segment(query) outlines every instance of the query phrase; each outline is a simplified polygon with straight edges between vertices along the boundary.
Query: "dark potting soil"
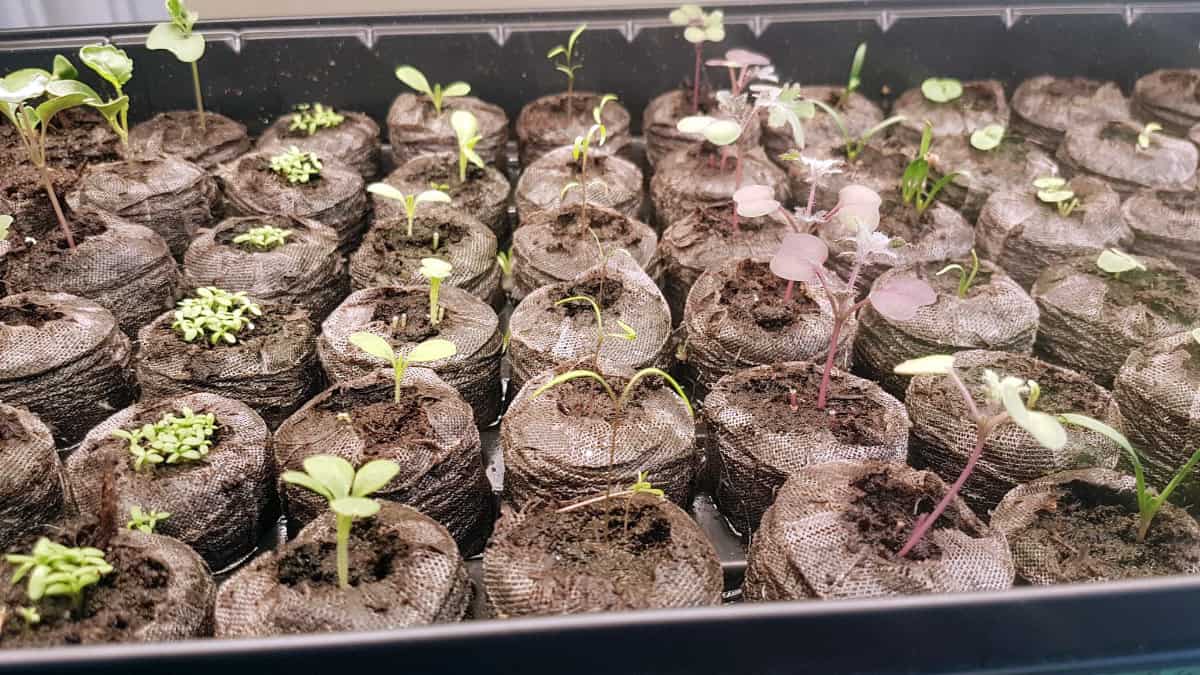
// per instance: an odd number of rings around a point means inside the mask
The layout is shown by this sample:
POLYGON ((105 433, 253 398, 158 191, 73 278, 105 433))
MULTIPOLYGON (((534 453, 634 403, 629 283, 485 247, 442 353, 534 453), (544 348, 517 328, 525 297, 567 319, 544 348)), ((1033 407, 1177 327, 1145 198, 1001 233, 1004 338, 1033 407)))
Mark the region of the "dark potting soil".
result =
MULTIPOLYGON (((110 161, 117 158, 118 138, 98 112, 85 108, 67 109, 55 115, 46 137, 46 157, 52 166, 76 168, 92 163, 110 161)), ((0 131, 0 167, 7 169, 10 163, 28 162, 28 156, 15 128, 10 124, 2 124, 0 131)))
POLYGON ((733 170, 736 158, 731 154, 722 165, 720 149, 705 142, 689 148, 686 155, 693 170, 690 174, 690 181, 696 184, 702 184, 710 179, 723 176, 733 170))
MULTIPOLYGON (((855 526, 865 542, 873 548, 873 553, 885 559, 894 559, 915 528, 919 518, 932 512, 944 494, 933 490, 927 485, 918 487, 893 479, 885 470, 866 474, 850 485, 861 492, 842 515, 843 519, 855 526)), ((938 517, 934 527, 960 530, 972 536, 980 535, 973 526, 960 518, 952 505, 938 517)), ((927 535, 906 556, 907 560, 920 561, 940 558, 942 551, 927 535)))
MULTIPOLYGON (((614 417, 615 411, 612 399, 599 383, 590 378, 577 378, 554 387, 553 393, 558 411, 565 416, 576 417, 587 417, 608 420, 614 417)), ((659 378, 645 377, 638 380, 635 391, 625 405, 623 414, 642 409, 642 401, 638 398, 637 391, 644 389, 659 389, 664 385, 659 378)), ((618 396, 627 384, 627 379, 609 375, 604 378, 618 396)), ((591 368, 590 363, 579 367, 591 368)))
POLYGON ((750 411, 756 423, 756 431, 782 433, 805 430, 814 427, 825 427, 840 441, 847 444, 866 446, 881 445, 888 440, 884 425, 885 409, 864 390, 867 384, 849 380, 836 373, 832 375, 824 411, 817 410, 816 403, 821 376, 820 368, 795 376, 775 370, 767 377, 737 379, 728 392, 728 405, 750 411), (790 391, 795 391, 797 406, 794 411, 791 406, 790 391))
POLYGON ((1196 282, 1185 272, 1167 269, 1135 270, 1124 272, 1118 277, 1100 270, 1089 256, 1089 258, 1072 261, 1071 266, 1076 271, 1103 279, 1106 283, 1107 291, 1105 301, 1120 307, 1143 306, 1160 316, 1179 324, 1190 325, 1200 318, 1200 298, 1194 293, 1196 282))
MULTIPOLYGON (((594 94, 579 94, 569 97, 565 94, 540 99, 531 104, 525 113, 522 127, 541 132, 561 127, 577 127, 588 128, 593 123, 592 112, 600 97, 594 94), (568 116, 567 102, 571 101, 571 110, 568 116)), ((540 135, 535 133, 534 138, 540 135)))
POLYGON ((566 253, 574 250, 579 246, 595 246, 594 233, 601 241, 631 250, 635 250, 641 238, 626 218, 615 212, 610 213, 596 209, 589 209, 587 227, 580 220, 580 207, 575 207, 559 211, 550 226, 550 233, 554 238, 553 242, 546 246, 546 251, 552 253, 566 253))
POLYGON ((41 328, 48 323, 64 318, 64 314, 44 306, 30 302, 25 302, 18 306, 6 306, 0 307, 0 324, 12 326, 25 326, 33 328, 41 328))
POLYGON ((381 228, 377 226, 370 245, 380 254, 377 259, 380 265, 375 274, 400 275, 409 270, 419 268, 421 259, 432 257, 444 257, 446 248, 457 244, 469 235, 465 227, 420 215, 414 221, 411 237, 407 233, 407 219, 403 217, 390 220, 388 226, 381 228), (438 233, 438 248, 433 249, 433 234, 438 233))
POLYGON ((318 410, 334 413, 349 413, 352 424, 359 437, 370 440, 363 452, 367 455, 381 454, 378 449, 387 446, 415 446, 428 445, 435 435, 423 404, 425 399, 414 395, 414 390, 407 387, 401 388, 401 402, 395 403, 392 387, 367 389, 339 389, 316 406, 318 410))
POLYGON ((1046 497, 1045 505, 1038 510, 1034 522, 1013 536, 1010 545, 1020 547, 1027 544, 1038 549, 1050 548, 1056 551, 1063 581, 1079 581, 1172 575, 1195 568, 1199 550, 1191 532, 1172 519, 1158 518, 1151 525, 1144 543, 1136 542, 1139 520, 1135 494, 1119 493, 1080 481, 1072 481, 1046 497))
POLYGON ((959 368, 962 380, 968 384, 981 382, 984 369, 990 369, 1002 377, 1008 375, 1036 381, 1042 391, 1035 408, 1042 411, 1065 412, 1083 414, 1099 419, 1104 419, 1108 402, 1097 397, 1097 386, 1087 377, 1068 371, 1060 370, 1042 361, 1015 354, 1002 354, 985 365, 959 368))
MULTIPOLYGON (((23 161, 4 166, 0 161, 0 195, 11 201, 18 202, 33 199, 46 199, 42 177, 38 169, 27 161, 23 161)), ((74 171, 52 166, 50 170, 52 184, 62 203, 62 195, 75 185, 79 177, 74 171)), ((15 229, 21 229, 21 222, 15 222, 15 229)), ((66 204, 61 205, 66 209, 66 204)))
POLYGON ((692 227, 699 233, 720 237, 724 239, 736 238, 740 232, 756 232, 765 228, 771 221, 769 217, 755 218, 740 218, 737 231, 733 227, 734 201, 729 201, 713 204, 704 204, 697 207, 699 217, 691 221, 692 227))
POLYGON ((489 174, 484 170, 469 163, 465 182, 460 182, 457 163, 436 164, 428 162, 423 164, 420 170, 403 176, 405 182, 418 183, 427 187, 436 185, 450 196, 455 209, 467 213, 478 213, 483 209, 491 206, 490 183, 487 179, 489 174))
MULTIPOLYGON (((430 308, 428 295, 413 293, 387 296, 375 304, 371 321, 381 321, 392 325, 394 321, 395 329, 390 332, 390 341, 395 347, 402 343, 423 341, 439 335, 440 330, 429 321, 430 308)), ((445 317, 449 317, 453 312, 452 308, 446 308, 445 317)))
MULTIPOLYGON (((26 258, 26 267, 33 276, 52 273, 63 266, 71 264, 70 246, 61 228, 55 228, 46 234, 44 238, 31 245, 27 245, 22 241, 12 248, 8 255, 14 259, 21 257, 26 258)), ((68 216, 68 223, 71 229, 74 242, 77 247, 89 238, 102 235, 108 231, 108 227, 99 219, 74 217, 68 216)))
POLYGON ((717 301, 728 310, 731 320, 745 324, 755 324, 766 330, 779 330, 794 324, 801 315, 818 312, 819 307, 798 284, 790 299, 784 300, 788 282, 772 273, 768 263, 746 259, 738 263, 735 268, 722 267, 718 273, 723 284, 717 301))
MULTIPOLYGON (((561 294, 559 299, 577 296, 587 296, 596 301, 602 311, 610 308, 619 300, 624 292, 624 286, 620 280, 615 278, 604 277, 603 279, 593 278, 570 284, 561 294)), ((589 317, 594 317, 594 309, 591 304, 582 300, 557 305, 552 302, 547 309, 553 313, 573 317, 583 314, 589 317)))

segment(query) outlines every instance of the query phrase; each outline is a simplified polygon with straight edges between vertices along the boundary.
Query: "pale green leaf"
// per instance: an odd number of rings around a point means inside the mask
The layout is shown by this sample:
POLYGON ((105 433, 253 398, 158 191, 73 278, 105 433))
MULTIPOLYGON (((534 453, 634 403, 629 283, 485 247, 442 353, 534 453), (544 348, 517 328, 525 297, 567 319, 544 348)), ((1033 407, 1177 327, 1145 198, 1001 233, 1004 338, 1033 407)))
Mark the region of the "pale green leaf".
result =
POLYGON ((951 78, 929 78, 924 81, 921 86, 921 90, 926 99, 938 103, 944 103, 952 101, 960 97, 963 92, 962 84, 959 80, 951 78))
POLYGON ((404 65, 396 68, 395 72, 395 76, 406 85, 414 90, 429 96, 434 95, 426 77, 416 68, 408 65, 404 65))
POLYGON ((371 355, 384 360, 390 364, 394 362, 396 358, 394 351, 389 343, 379 336, 366 332, 358 332, 349 336, 348 340, 352 344, 371 355))
POLYGON ((382 182, 376 182, 368 185, 367 190, 368 192, 385 198, 402 202, 406 201, 406 195, 392 185, 382 182))
POLYGON ((450 203, 451 199, 449 195, 440 190, 431 189, 418 194, 415 199, 416 203, 423 203, 427 202, 434 203, 450 203))
POLYGON ((708 142, 717 146, 727 146, 737 141, 741 132, 741 127, 737 122, 730 120, 717 120, 703 129, 703 134, 708 142))
POLYGON ((30 68, 15 71, 0 79, 0 102, 17 105, 34 98, 41 96, 45 93, 46 86, 51 80, 51 74, 46 71, 39 69, 30 68))
POLYGON ((304 470, 312 477, 324 485, 335 499, 349 496, 355 473, 353 466, 346 459, 331 455, 315 455, 307 458, 303 461, 304 470))
POLYGON ((120 49, 113 45, 94 44, 86 46, 80 49, 79 56, 82 62, 115 87, 121 88, 131 79, 133 72, 133 63, 124 50, 120 49))
POLYGON ((572 53, 574 52, 574 48, 577 41, 587 27, 586 23, 579 26, 571 33, 567 42, 567 50, 572 53))
POLYGON ((1111 274, 1118 274, 1134 270, 1146 270, 1146 266, 1135 258, 1115 248, 1110 248, 1101 252, 1096 261, 1097 266, 1102 270, 1111 274))
POLYGON ((449 262, 436 258, 422 258, 419 273, 427 279, 446 279, 452 274, 453 267, 449 262))
POLYGON ((197 61, 202 57, 205 51, 205 41, 203 36, 198 33, 185 34, 178 26, 172 23, 160 23, 153 28, 146 39, 146 47, 153 50, 168 50, 181 62, 190 63, 197 61))
POLYGON ((955 359, 953 355, 931 355, 905 361, 897 365, 894 369, 894 373, 901 375, 939 375, 948 374, 953 367, 955 359))
POLYGON ((1033 186, 1040 190, 1054 190, 1066 186, 1067 182, 1064 178, 1057 176, 1048 176, 1044 177, 1040 177, 1033 181, 1033 186))
POLYGON ((697 134, 702 133, 705 129, 716 121, 715 118, 707 116, 689 116, 681 119, 676 124, 677 130, 683 133, 688 133, 697 134))
POLYGON ((998 147, 1003 139, 1005 133, 1005 129, 1002 125, 996 124, 991 124, 973 132, 970 138, 970 144, 975 148, 982 151, 988 151, 998 147))
POLYGON ((11 215, 5 214, 0 214, 0 241, 1 241, 7 238, 14 219, 11 215))
POLYGON ((60 80, 77 79, 79 74, 78 71, 68 58, 60 54, 56 54, 53 60, 52 73, 52 79, 60 80))
POLYGON ((328 499, 332 499, 333 497, 328 488, 319 481, 305 473, 297 471, 285 471, 281 476, 282 480, 287 483, 297 485, 308 489, 328 499))
POLYGON ((461 145, 466 140, 474 137, 477 133, 479 128, 477 118, 471 112, 464 110, 456 110, 451 115, 450 122, 461 145))
POLYGON ((447 85, 443 91, 443 97, 460 97, 468 95, 471 90, 469 83, 458 81, 447 85))
POLYGON ((407 355, 407 361, 414 363, 426 363, 452 357, 457 353, 457 348, 454 343, 444 339, 434 338, 416 345, 407 355))
POLYGON ((360 497, 344 497, 331 501, 330 506, 331 510, 336 514, 340 516, 352 518, 365 518, 373 516, 378 513, 381 508, 377 500, 360 497))
POLYGON ((1124 434, 1105 423, 1085 415, 1070 413, 1059 414, 1059 419, 1065 423, 1085 428, 1105 436, 1127 452, 1133 453, 1134 449, 1124 434))
POLYGON ((371 461, 359 468, 355 476, 351 492, 351 497, 365 497, 383 488, 399 473, 400 467, 396 461, 379 459, 371 461))
POLYGON ((698 26, 688 26, 684 32, 684 39, 688 42, 694 44, 701 43, 706 40, 706 30, 698 26))

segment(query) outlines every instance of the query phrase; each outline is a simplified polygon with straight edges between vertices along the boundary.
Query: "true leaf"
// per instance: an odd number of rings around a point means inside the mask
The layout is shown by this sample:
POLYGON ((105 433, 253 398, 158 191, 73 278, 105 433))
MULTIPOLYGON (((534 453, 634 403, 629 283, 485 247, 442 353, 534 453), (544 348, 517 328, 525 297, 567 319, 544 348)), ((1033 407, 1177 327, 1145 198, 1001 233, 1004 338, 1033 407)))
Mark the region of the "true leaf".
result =
POLYGON ((351 492, 351 497, 365 497, 381 489, 397 475, 400 469, 399 465, 395 461, 387 460, 373 460, 359 468, 355 476, 351 492))
POLYGON ((53 79, 64 80, 78 78, 78 71, 68 58, 58 53, 53 59, 52 74, 53 79))
POLYGON ((307 458, 303 461, 304 468, 307 473, 325 486, 331 495, 336 499, 348 496, 354 480, 355 471, 350 462, 340 457, 329 455, 315 455, 307 458))
POLYGON ((133 62, 124 51, 113 45, 98 45, 88 45, 80 49, 79 56, 84 63, 115 87, 121 88, 131 79, 133 71, 133 62))

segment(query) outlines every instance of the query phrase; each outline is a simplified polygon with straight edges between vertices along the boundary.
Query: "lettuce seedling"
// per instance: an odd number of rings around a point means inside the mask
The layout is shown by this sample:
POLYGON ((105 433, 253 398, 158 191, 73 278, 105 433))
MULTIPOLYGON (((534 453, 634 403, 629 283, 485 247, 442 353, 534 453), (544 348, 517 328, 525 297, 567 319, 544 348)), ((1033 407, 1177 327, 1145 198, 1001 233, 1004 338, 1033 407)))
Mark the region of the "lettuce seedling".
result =
MULTIPOLYGON (((439 305, 439 291, 441 283, 452 274, 452 265, 445 261, 434 258, 423 258, 418 272, 430 282, 430 306, 429 317, 432 325, 437 326, 445 315, 445 309, 439 305)), ((436 238, 434 245, 436 249, 436 238)))
POLYGON ((900 375, 944 375, 952 382, 962 397, 967 408, 970 421, 976 425, 975 444, 961 473, 931 513, 918 517, 913 531, 899 552, 898 557, 904 558, 933 526, 959 493, 981 457, 987 439, 998 429, 1011 422, 1023 429, 1039 444, 1050 450, 1060 450, 1067 442, 1066 431, 1055 416, 1033 409, 1040 397, 1040 386, 1034 381, 1008 376, 1002 377, 991 370, 985 370, 982 378, 987 401, 983 407, 977 406, 971 393, 954 368, 954 355, 932 355, 903 362, 895 367, 894 372, 900 375))
POLYGON ((266 225, 252 228, 234 237, 232 243, 257 251, 270 251, 285 244, 288 237, 293 234, 293 230, 266 225))
POLYGON ((812 103, 831 117, 842 135, 845 153, 848 161, 854 161, 865 148, 870 139, 875 135, 891 126, 899 123, 907 119, 902 115, 898 115, 887 118, 867 129, 862 134, 852 135, 842 115, 833 107, 818 99, 812 99, 812 103))
POLYGON ((848 101, 851 94, 858 90, 861 85, 861 71, 864 65, 867 51, 867 43, 859 43, 856 49, 853 57, 847 85, 843 90, 837 102, 837 108, 844 108, 848 101))
POLYGON ((313 455, 303 461, 304 472, 286 470, 281 477, 285 482, 307 488, 328 500, 330 509, 335 514, 336 532, 336 564, 340 589, 349 589, 349 537, 354 520, 374 516, 381 508, 377 500, 368 498, 372 494, 383 488, 399 473, 400 467, 396 461, 379 459, 367 463, 355 471, 353 465, 343 458, 330 455, 313 455))
POLYGON ((1005 126, 998 124, 989 124, 973 132, 970 137, 970 142, 971 146, 980 151, 989 151, 999 147, 1004 138, 1006 131, 1005 126))
POLYGON ((145 44, 148 49, 170 51, 181 63, 190 63, 196 103, 202 133, 206 130, 206 119, 197 62, 205 52, 206 44, 203 35, 192 30, 199 17, 198 13, 187 10, 182 0, 166 0, 165 5, 171 20, 167 22, 156 24, 148 35, 145 44))
POLYGON ((560 198, 572 189, 581 189, 581 211, 580 220, 586 227, 590 222, 587 207, 589 186, 594 183, 603 185, 606 190, 607 186, 601 181, 588 182, 588 173, 590 153, 593 143, 600 147, 606 142, 607 130, 602 120, 603 108, 609 102, 617 100, 617 96, 612 94, 605 94, 593 109, 593 117, 594 123, 589 129, 586 134, 575 138, 572 148, 572 157, 579 167, 580 178, 565 185, 560 192, 560 198))
POLYGON ((1139 512, 1139 524, 1137 532, 1137 542, 1144 543, 1149 530, 1157 514, 1170 496, 1179 485, 1193 470, 1200 460, 1200 448, 1198 448, 1173 476, 1160 493, 1156 493, 1147 487, 1144 468, 1138 454, 1125 436, 1105 423, 1086 416, 1074 414, 1061 414, 1058 419, 1064 423, 1081 427, 1104 435, 1124 450, 1128 459, 1134 470, 1137 501, 1139 512))
MULTIPOLYGON (((113 567, 106 561, 104 552, 99 549, 90 547, 70 548, 43 537, 37 541, 29 554, 5 554, 6 561, 16 569, 10 582, 15 585, 28 576, 26 596, 35 603, 47 597, 65 597, 69 599, 72 611, 78 614, 82 611, 85 590, 113 571, 113 567)), ((30 620, 33 616, 26 616, 26 621, 30 620)))
POLYGON ((427 96, 434 107, 437 114, 441 115, 444 99, 449 98, 467 96, 471 90, 470 86, 467 82, 457 81, 443 87, 440 83, 431 87, 425 75, 413 66, 405 65, 396 68, 395 73, 396 77, 412 89, 427 96))
POLYGON ((321 159, 315 153, 308 151, 302 151, 295 146, 290 146, 287 150, 270 158, 269 163, 270 169, 285 179, 291 184, 302 184, 310 182, 313 178, 319 178, 322 167, 321 159))
POLYGON ((953 271, 957 273, 959 278, 959 282, 956 295, 960 298, 966 298, 968 292, 971 286, 974 282, 980 268, 979 258, 974 248, 970 250, 971 262, 971 267, 969 271, 965 269, 962 265, 956 263, 947 265, 937 272, 934 276, 940 276, 946 273, 953 271))
POLYGON ((1066 179, 1056 176, 1039 177, 1032 183, 1037 192, 1037 197, 1042 202, 1055 205, 1062 217, 1069 217, 1074 210, 1079 207, 1080 201, 1074 192, 1068 188, 1066 179))
POLYGON ((401 385, 407 367, 413 363, 428 363, 451 357, 457 353, 457 349, 453 342, 438 338, 427 340, 414 346, 407 355, 397 354, 386 340, 372 333, 358 332, 348 337, 350 343, 367 353, 385 361, 392 367, 394 380, 394 403, 401 403, 401 385))
POLYGON ((670 12, 669 19, 672 24, 678 26, 686 26, 684 33, 685 40, 693 45, 695 54, 692 100, 692 113, 699 112, 699 95, 704 42, 719 42, 724 39, 723 12, 719 9, 706 14, 698 5, 686 4, 670 12))
POLYGON ((178 304, 171 327, 188 343, 202 338, 212 345, 222 342, 235 345, 239 333, 254 329, 251 317, 263 316, 260 307, 248 299, 244 292, 231 293, 216 287, 201 287, 196 290, 195 297, 182 299, 178 304))
POLYGON ((903 202, 907 205, 913 205, 918 214, 923 214, 934 201, 939 192, 961 173, 955 171, 947 173, 930 185, 929 178, 931 168, 927 158, 932 140, 932 125, 926 121, 917 155, 907 166, 901 178, 901 191, 903 202))
POLYGON ((131 431, 118 429, 111 432, 111 436, 126 440, 135 471, 151 468, 164 463, 169 465, 201 461, 206 458, 213 444, 217 425, 213 413, 198 414, 184 405, 177 414, 167 413, 154 423, 148 423, 131 431))
POLYGON ((1099 269, 1112 275, 1119 280, 1122 273, 1134 271, 1147 271, 1146 266, 1134 257, 1115 248, 1110 248, 1101 252, 1096 260, 1096 264, 1099 269))
POLYGON ((929 78, 921 83, 921 92, 926 99, 935 103, 946 103, 958 99, 963 93, 963 86, 959 80, 951 78, 929 78))
POLYGON ((788 233, 770 262, 771 272, 790 282, 785 297, 790 298, 793 281, 821 285, 832 310, 833 325, 817 401, 817 408, 824 411, 834 361, 842 331, 850 320, 868 303, 881 315, 891 321, 904 321, 912 319, 920 308, 935 303, 937 295, 928 283, 915 277, 897 276, 873 289, 864 300, 856 302, 855 288, 863 266, 889 259, 895 259, 897 242, 878 230, 880 196, 865 186, 851 185, 840 190, 838 204, 835 209, 842 224, 849 230, 855 232, 854 264, 846 288, 834 288, 830 273, 824 267, 828 254, 828 246, 819 237, 804 233, 788 233))
POLYGON ((587 29, 587 24, 580 24, 570 35, 565 45, 560 44, 552 48, 547 54, 547 58, 551 60, 556 70, 563 73, 567 79, 567 118, 573 117, 574 85, 577 71, 582 67, 582 57, 579 57, 575 50, 576 44, 580 36, 587 29))
POLYGON ((162 512, 151 509, 147 510, 143 510, 140 506, 135 505, 131 508, 130 515, 130 519, 126 525, 126 529, 133 530, 137 530, 149 534, 153 533, 159 522, 166 520, 172 515, 168 512, 162 512))
POLYGON ((93 44, 82 47, 79 52, 80 60, 112 86, 116 96, 113 102, 94 107, 102 114, 118 136, 123 146, 128 150, 128 100, 123 91, 123 86, 129 82, 133 73, 133 63, 124 50, 110 44, 93 44), (123 98, 125 103, 119 103, 123 98))
POLYGON ((1142 128, 1137 137, 1136 145, 1138 149, 1145 150, 1149 149, 1151 143, 1154 139, 1154 135, 1163 129, 1162 125, 1156 122, 1149 122, 1142 128))
POLYGON ((303 103, 295 105, 289 126, 289 131, 300 131, 311 137, 320 130, 339 127, 345 120, 345 116, 319 102, 312 104, 303 103))
POLYGON ((487 165, 475 150, 475 147, 482 138, 477 119, 472 112, 464 110, 459 110, 452 113, 450 121, 456 136, 459 155, 459 175, 460 183, 466 183, 468 163, 482 169, 487 165))
POLYGON ((636 340, 637 336, 636 330, 618 318, 616 322, 621 329, 621 333, 607 333, 605 330, 603 316, 599 303, 592 297, 585 295, 577 295, 560 299, 553 304, 557 307, 574 302, 587 302, 593 310, 596 321, 597 340, 593 363, 596 371, 600 370, 599 358, 605 340, 610 337, 630 341, 636 340))
POLYGON ((707 66, 724 67, 728 70, 730 81, 730 93, 735 97, 743 94, 750 83, 756 80, 772 82, 779 81, 769 58, 764 55, 744 49, 730 49, 722 59, 711 59, 706 62, 707 66))
POLYGON ((451 198, 444 192, 437 189, 430 189, 417 194, 406 195, 388 183, 376 182, 367 186, 368 192, 401 203, 404 207, 407 219, 407 225, 406 236, 412 237, 417 205, 424 203, 451 203, 451 198))

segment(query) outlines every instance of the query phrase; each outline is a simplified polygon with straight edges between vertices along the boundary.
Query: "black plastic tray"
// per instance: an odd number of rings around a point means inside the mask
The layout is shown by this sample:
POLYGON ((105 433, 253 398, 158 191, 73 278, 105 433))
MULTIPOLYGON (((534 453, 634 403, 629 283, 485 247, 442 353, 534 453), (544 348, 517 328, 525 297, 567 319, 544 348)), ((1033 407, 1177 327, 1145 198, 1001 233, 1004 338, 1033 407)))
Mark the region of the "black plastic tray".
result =
MULTIPOLYGON (((1112 672, 1200 665, 1200 576, 986 593, 853 601, 750 604, 701 609, 465 623, 385 632, 28 651, 0 651, 0 672, 156 673, 357 671, 487 671, 532 673, 985 672, 1112 672)), ((318 100, 369 113, 381 122, 392 99, 403 88, 391 73, 400 62, 418 65, 435 81, 468 80, 480 97, 503 105, 514 119, 522 104, 562 86, 543 54, 582 20, 592 25, 581 46, 586 59, 580 87, 619 94, 634 116, 635 131, 647 100, 677 84, 690 68, 692 52, 668 23, 665 8, 594 12, 575 8, 562 12, 285 19, 202 23, 211 47, 200 65, 208 107, 246 122, 255 133, 295 103, 318 100)), ((863 92, 884 100, 932 75, 998 78, 1011 86, 1025 77, 1048 72, 1116 80, 1128 91, 1137 77, 1158 67, 1200 67, 1200 3, 963 3, 862 1, 726 6, 727 47, 745 46, 770 54, 783 78, 810 83, 843 83, 855 43, 870 42, 863 92)), ((136 63, 130 88, 135 121, 160 111, 192 106, 189 71, 166 54, 141 47, 147 25, 0 31, 0 71, 47 65, 53 52, 72 54, 83 44, 106 38, 128 50, 136 63)), ((722 554, 728 588, 735 589, 741 573, 741 549, 703 495, 694 510, 722 554)))

